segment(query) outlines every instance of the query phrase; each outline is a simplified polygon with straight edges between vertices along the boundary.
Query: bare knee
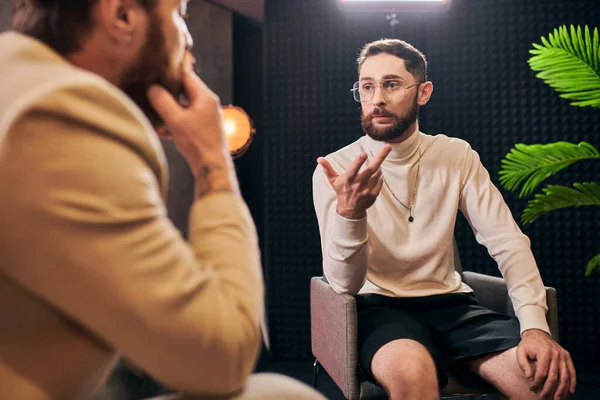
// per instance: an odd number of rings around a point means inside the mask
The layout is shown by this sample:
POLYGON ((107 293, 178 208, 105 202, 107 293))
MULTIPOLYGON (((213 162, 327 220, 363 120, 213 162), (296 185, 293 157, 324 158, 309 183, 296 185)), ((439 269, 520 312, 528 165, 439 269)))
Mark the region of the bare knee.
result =
POLYGON ((387 343, 376 352, 371 363, 371 369, 375 378, 388 392, 391 399, 401 398, 406 399, 434 399, 439 397, 436 369, 434 362, 428 350, 421 344, 415 341, 407 339, 402 339, 387 343))

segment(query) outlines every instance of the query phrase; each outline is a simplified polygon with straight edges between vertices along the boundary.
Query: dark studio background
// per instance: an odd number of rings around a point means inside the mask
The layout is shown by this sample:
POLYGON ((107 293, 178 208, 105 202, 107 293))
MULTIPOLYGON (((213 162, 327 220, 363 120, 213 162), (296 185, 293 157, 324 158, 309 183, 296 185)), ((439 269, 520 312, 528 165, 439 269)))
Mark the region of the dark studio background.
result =
MULTIPOLYGON (((248 152, 236 161, 241 188, 257 225, 263 256, 271 350, 263 352, 257 370, 275 370, 309 382, 311 367, 309 303, 309 277, 322 274, 319 235, 312 203, 311 178, 317 159, 356 140, 361 135, 359 105, 352 100, 349 90, 356 77, 356 56, 366 42, 393 35, 384 14, 347 14, 338 10, 334 0, 266 0, 264 22, 253 20, 206 1, 191 1, 188 22, 196 44, 194 54, 200 61, 200 75, 224 102, 242 106, 254 120, 258 132, 248 152)), ((454 0, 449 12, 401 16, 394 36, 408 41, 424 52, 429 62, 429 79, 435 84, 431 102, 420 111, 421 130, 430 134, 442 133, 466 139, 476 150, 497 185, 500 161, 515 143, 541 143, 563 140, 577 142, 584 140, 600 147, 600 110, 572 107, 536 77, 527 64, 531 45, 560 24, 586 24, 600 27, 600 0, 454 0)), ((545 284, 557 288, 561 344, 572 353, 581 383, 600 388, 600 274, 584 277, 584 266, 600 247, 598 207, 552 212, 522 230, 529 236, 545 284)), ((168 211, 178 228, 185 234, 193 184, 187 168, 171 144, 164 143, 172 174, 168 211)), ((456 233, 464 269, 500 276, 496 264, 476 241, 464 218, 459 216, 456 233)), ((551 179, 550 183, 568 184, 600 179, 600 163, 586 162, 567 169, 551 179)), ((150 382, 128 375, 125 381, 132 398, 148 397, 159 390, 150 382)), ((526 205, 526 200, 501 190, 517 219, 526 205)), ((11 0, 0 0, 0 31, 8 27, 11 0)), ((330 382, 325 382, 328 398, 339 396, 330 382)))
MULTIPOLYGON (((384 15, 355 15, 340 13, 333 0, 267 0, 265 14, 265 71, 264 140, 264 248, 273 354, 281 358, 310 358, 309 278, 322 273, 319 237, 311 196, 311 178, 318 156, 330 153, 354 141, 361 135, 358 107, 348 92, 357 76, 355 62, 360 47, 367 42, 391 35, 391 28, 384 15)), ((560 24, 586 24, 600 27, 600 2, 596 0, 455 0, 449 13, 401 16, 395 37, 407 40, 425 53, 429 62, 429 78, 435 84, 432 99, 421 111, 421 129, 429 134, 442 133, 467 139, 479 155, 497 185, 500 161, 515 142, 538 143, 562 140, 577 142, 585 140, 599 147, 600 110, 574 108, 531 73, 527 62, 531 45, 560 24)), ((597 253, 600 244, 598 208, 582 208, 551 213, 523 229, 529 237, 545 284, 557 288, 561 342, 572 354, 581 380, 600 383, 598 372, 600 353, 600 278, 597 274, 585 279, 583 272, 588 260, 597 253)), ((470 228, 461 214, 456 231, 464 269, 499 275, 496 264, 476 241, 470 228)), ((589 162, 564 171, 550 181, 570 185, 573 181, 599 180, 600 164, 589 162)), ((503 190, 506 200, 516 217, 520 216, 527 202, 503 190)))

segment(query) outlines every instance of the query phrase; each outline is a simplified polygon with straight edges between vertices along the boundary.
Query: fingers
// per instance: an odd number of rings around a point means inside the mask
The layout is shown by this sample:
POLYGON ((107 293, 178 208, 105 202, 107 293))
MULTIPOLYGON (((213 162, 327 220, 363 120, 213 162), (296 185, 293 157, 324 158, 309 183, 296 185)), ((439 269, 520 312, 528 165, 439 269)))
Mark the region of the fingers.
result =
POLYGON ((530 385, 530 391, 539 392, 541 398, 548 398, 557 399, 568 398, 570 394, 574 394, 576 383, 576 378, 575 369, 569 353, 552 340, 546 333, 542 334, 534 330, 523 335, 523 339, 517 350, 517 362, 527 378, 531 379, 533 375, 533 380, 530 385), (531 361, 536 361, 532 366, 531 361))
POLYGON ((158 85, 152 85, 147 92, 147 96, 150 103, 155 110, 168 125, 177 118, 177 116, 181 110, 180 106, 170 93, 163 87, 158 85))
POLYGON ((551 360, 550 354, 544 353, 539 356, 536 362, 536 370, 533 381, 530 388, 534 391, 537 391, 542 388, 547 376, 549 372, 551 360))
POLYGON ((566 356, 567 360, 566 362, 569 373, 569 381, 570 385, 569 389, 571 394, 575 393, 576 383, 577 381, 575 368, 569 353, 567 351, 566 356))
POLYGON ((367 154, 366 153, 362 153, 357 156, 357 157, 348 169, 347 168, 346 174, 347 174, 349 178, 355 177, 358 173, 362 165, 363 165, 367 158, 367 154))
POLYGON ((366 188, 365 195, 370 196, 375 200, 378 196, 384 183, 382 174, 382 170, 380 167, 368 180, 366 188))
POLYGON ((391 145, 390 147, 387 143, 380 152, 371 160, 366 168, 359 175, 358 179, 367 179, 378 170, 385 159, 391 150, 391 145))
POLYGON ((558 387, 555 392, 553 398, 556 400, 561 400, 566 394, 569 389, 570 380, 569 375, 569 371, 565 360, 564 358, 560 360, 559 375, 559 383, 558 387))
POLYGON ((206 84, 192 71, 187 70, 189 71, 185 71, 183 78, 183 84, 185 91, 190 103, 194 104, 193 103, 199 99, 202 95, 206 94, 211 91, 206 84))
POLYGON ((329 180, 331 184, 339 175, 333 168, 329 162, 324 158, 322 157, 317 158, 317 163, 322 167, 325 174, 328 180, 329 180))
MULTIPOLYGON (((377 180, 377 181, 376 185, 374 189, 376 194, 378 195, 380 192, 384 183, 383 177, 384 176, 380 175, 377 180)), ((381 170, 382 169, 378 170, 381 171, 381 170)))
POLYGON ((526 351, 522 346, 518 346, 516 351, 517 359, 518 364, 527 379, 529 380, 531 379, 533 374, 531 364, 528 358, 526 351))
POLYGON ((556 391, 559 380, 560 358, 556 355, 551 357, 550 364, 541 395, 542 398, 546 398, 547 396, 551 396, 556 391))
POLYGON ((379 180, 380 177, 381 179, 383 175, 382 174, 382 169, 380 168, 378 168, 376 172, 373 175, 373 176, 375 180, 379 180))
POLYGON ((372 161, 374 169, 378 169, 379 168, 387 156, 388 156, 392 149, 390 145, 386 144, 378 154, 376 155, 372 161))
POLYGON ((382 175, 382 171, 380 167, 369 179, 367 185, 370 191, 372 189, 377 185, 379 180, 383 180, 382 175))
POLYGON ((191 104, 198 101, 202 96, 211 97, 216 97, 204 82, 192 71, 185 71, 183 78, 183 84, 187 97, 181 102, 173 97, 165 88, 159 85, 154 85, 149 88, 147 92, 148 99, 151 105, 168 125, 177 120, 182 110, 182 103, 191 104))

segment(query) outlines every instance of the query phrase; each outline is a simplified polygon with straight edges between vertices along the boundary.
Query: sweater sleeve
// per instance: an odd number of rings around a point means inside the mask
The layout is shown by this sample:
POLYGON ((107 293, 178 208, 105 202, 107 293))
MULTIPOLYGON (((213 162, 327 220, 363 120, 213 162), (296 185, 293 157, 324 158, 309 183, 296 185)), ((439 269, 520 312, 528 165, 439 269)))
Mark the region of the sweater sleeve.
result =
POLYGON ((368 263, 368 246, 367 217, 359 220, 349 220, 336 213, 337 201, 337 196, 330 184, 320 164, 313 173, 313 199, 319 227, 323 259, 323 266, 324 274, 331 286, 335 292, 356 295, 365 283, 368 263))
POLYGON ((263 285, 255 228, 246 206, 238 195, 227 193, 212 194, 195 201, 190 212, 189 243, 185 242, 168 218, 155 172, 151 169, 152 152, 140 146, 147 134, 135 118, 123 112, 111 97, 94 87, 60 89, 40 100, 14 121, 3 140, 5 153, 0 159, 1 192, 12 186, 9 196, 2 196, 2 219, 11 230, 4 247, 3 273, 63 313, 74 323, 90 332, 172 389, 192 394, 223 394, 239 390, 253 370, 260 347, 259 321, 263 308, 263 285))
POLYGON ((478 242, 487 248, 489 253, 498 264, 500 270, 507 284, 509 295, 520 324, 521 333, 526 330, 534 328, 550 333, 546 317, 547 310, 545 289, 530 246, 530 242, 527 236, 521 232, 501 194, 492 182, 489 174, 482 164, 478 154, 468 146, 461 168, 462 189, 459 207, 471 226, 478 242))

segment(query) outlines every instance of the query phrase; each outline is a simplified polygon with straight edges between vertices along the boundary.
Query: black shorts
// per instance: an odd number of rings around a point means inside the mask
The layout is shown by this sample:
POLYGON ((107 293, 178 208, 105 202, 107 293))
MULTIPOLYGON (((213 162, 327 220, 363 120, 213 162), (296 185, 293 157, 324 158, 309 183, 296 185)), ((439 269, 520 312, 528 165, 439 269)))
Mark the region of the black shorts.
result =
POLYGON ((376 383, 371 371, 371 363, 374 355, 386 343, 400 339, 411 339, 420 343, 429 350, 436 366, 440 388, 446 387, 447 381, 446 371, 450 368, 460 367, 459 362, 481 357, 488 354, 509 349, 518 345, 520 341, 520 326, 516 319, 493 311, 480 306, 473 293, 455 293, 414 298, 394 298, 378 295, 357 295, 358 329, 359 371, 368 379, 376 383))

